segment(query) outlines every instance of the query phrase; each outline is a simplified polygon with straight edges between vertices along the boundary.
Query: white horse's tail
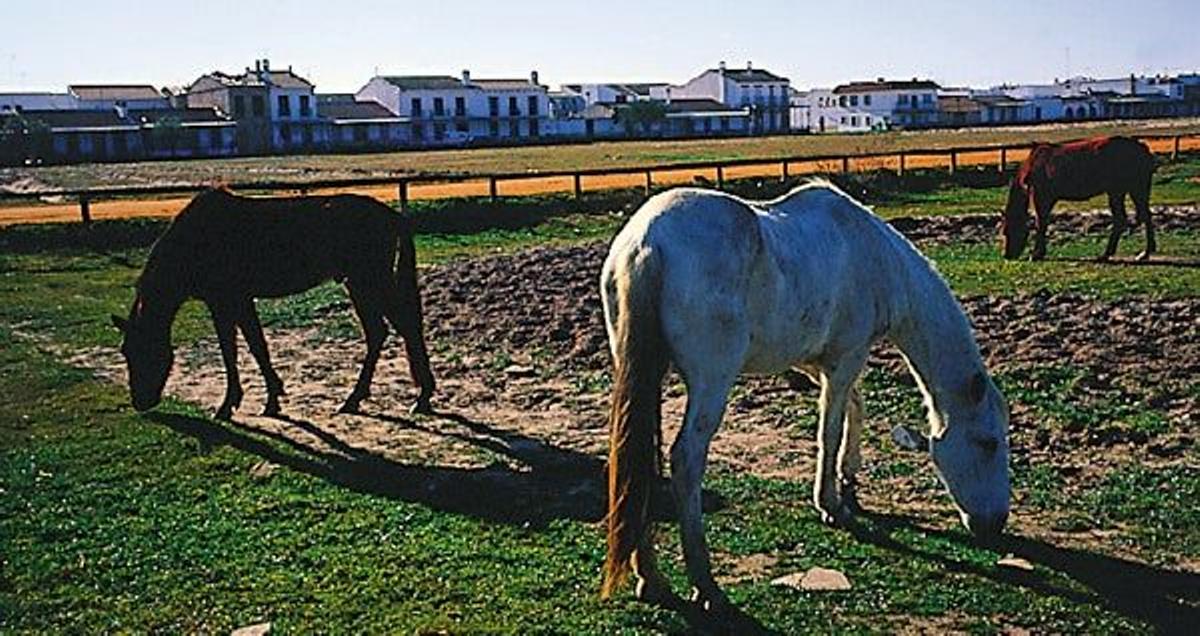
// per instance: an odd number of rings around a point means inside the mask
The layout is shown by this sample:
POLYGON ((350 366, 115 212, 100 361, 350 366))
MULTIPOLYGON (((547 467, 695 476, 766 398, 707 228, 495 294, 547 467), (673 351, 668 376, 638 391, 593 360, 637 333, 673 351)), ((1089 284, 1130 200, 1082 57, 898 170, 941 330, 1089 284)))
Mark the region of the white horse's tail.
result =
POLYGON ((660 444, 661 438, 661 384, 669 363, 669 357, 661 326, 658 293, 661 286, 661 266, 654 251, 644 251, 637 257, 619 259, 615 268, 616 323, 613 327, 614 370, 610 419, 610 451, 608 461, 607 553, 601 595, 606 598, 620 585, 629 573, 634 553, 649 531, 648 506, 652 490, 661 472, 660 444))

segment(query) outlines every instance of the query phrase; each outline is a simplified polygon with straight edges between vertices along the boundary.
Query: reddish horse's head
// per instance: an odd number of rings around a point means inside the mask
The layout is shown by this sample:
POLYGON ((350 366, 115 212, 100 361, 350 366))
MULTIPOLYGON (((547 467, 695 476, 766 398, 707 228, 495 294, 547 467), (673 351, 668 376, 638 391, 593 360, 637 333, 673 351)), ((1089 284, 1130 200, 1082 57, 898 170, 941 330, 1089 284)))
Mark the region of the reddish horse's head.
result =
POLYGON ((1019 257, 1025 249, 1029 232, 1029 194, 1018 175, 1012 182, 1000 225, 1002 253, 1006 259, 1013 259, 1019 257))

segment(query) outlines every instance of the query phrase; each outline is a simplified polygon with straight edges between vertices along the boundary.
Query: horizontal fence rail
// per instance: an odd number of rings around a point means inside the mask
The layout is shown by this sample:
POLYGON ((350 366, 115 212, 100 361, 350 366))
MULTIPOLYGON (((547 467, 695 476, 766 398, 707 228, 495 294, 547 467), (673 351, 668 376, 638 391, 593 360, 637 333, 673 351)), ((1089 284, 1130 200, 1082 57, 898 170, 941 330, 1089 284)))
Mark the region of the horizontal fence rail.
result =
MULTIPOLYGON (((950 173, 958 171, 963 155, 998 154, 997 168, 1003 172, 1010 164, 1009 153, 1030 150, 1035 142, 1012 144, 996 144, 852 153, 771 157, 652 164, 636 166, 492 173, 440 173, 384 175, 372 177, 324 179, 305 181, 262 181, 225 183, 226 188, 245 192, 301 192, 389 186, 396 188, 396 199, 403 210, 409 203, 411 185, 487 183, 488 197, 494 200, 500 196, 498 184, 534 180, 570 179, 570 187, 550 189, 546 192, 571 192, 577 197, 583 195, 583 178, 644 175, 644 188, 648 192, 654 187, 654 173, 696 172, 711 171, 715 176, 715 186, 723 189, 730 169, 778 166, 778 176, 785 180, 794 174, 791 168, 794 164, 828 164, 838 169, 822 172, 851 172, 853 167, 869 162, 866 169, 893 169, 902 174, 911 169, 910 160, 919 157, 947 158, 950 173), (888 160, 895 168, 888 167, 888 160)), ((92 220, 91 204, 98 200, 169 195, 193 194, 208 189, 212 185, 192 183, 119 186, 78 189, 55 189, 24 191, 0 190, 0 201, 52 198, 77 199, 81 218, 86 223, 92 220)), ((1200 133, 1188 134, 1136 134, 1137 139, 1150 142, 1170 140, 1169 150, 1159 150, 1173 159, 1180 153, 1182 140, 1200 140, 1200 133)), ((971 165, 985 165, 994 162, 974 161, 971 165)), ((755 179, 769 175, 755 174, 755 179)))

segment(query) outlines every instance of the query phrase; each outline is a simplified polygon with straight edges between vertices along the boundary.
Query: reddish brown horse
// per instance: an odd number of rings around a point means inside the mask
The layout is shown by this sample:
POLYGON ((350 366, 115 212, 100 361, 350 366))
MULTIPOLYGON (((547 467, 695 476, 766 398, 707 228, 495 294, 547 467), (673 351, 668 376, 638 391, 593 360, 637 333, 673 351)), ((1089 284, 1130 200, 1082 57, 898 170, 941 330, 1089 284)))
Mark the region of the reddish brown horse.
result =
POLYGON ((1124 201, 1126 194, 1132 199, 1136 212, 1135 223, 1145 223, 1146 248, 1137 258, 1144 261, 1157 249, 1149 205, 1151 181, 1155 166, 1153 155, 1143 143, 1127 137, 1101 137, 1060 144, 1037 144, 1020 167, 1012 182, 1001 226, 1003 255, 1010 259, 1020 256, 1026 246, 1029 230, 1029 206, 1034 206, 1036 238, 1031 258, 1041 260, 1046 254, 1046 234, 1053 206, 1060 200, 1084 200, 1107 193, 1113 221, 1108 243, 1100 259, 1107 259, 1115 253, 1118 242, 1127 225, 1124 201))
POLYGON ((243 393, 237 370, 236 330, 240 329, 264 376, 268 393, 265 414, 279 414, 283 384, 272 366, 254 302, 256 298, 294 295, 331 279, 344 281, 364 331, 368 349, 357 383, 341 410, 353 413, 369 395, 372 378, 390 324, 405 340, 411 375, 422 391, 413 409, 428 412, 434 384, 424 339, 410 220, 372 198, 349 195, 284 198, 244 198, 216 188, 197 195, 177 217, 154 246, 136 286, 136 297, 127 320, 114 315, 113 322, 125 335, 121 351, 127 360, 132 403, 137 410, 148 410, 158 404, 173 363, 170 328, 184 300, 196 298, 207 304, 213 319, 227 373, 227 390, 216 416, 227 420, 241 403, 243 393))

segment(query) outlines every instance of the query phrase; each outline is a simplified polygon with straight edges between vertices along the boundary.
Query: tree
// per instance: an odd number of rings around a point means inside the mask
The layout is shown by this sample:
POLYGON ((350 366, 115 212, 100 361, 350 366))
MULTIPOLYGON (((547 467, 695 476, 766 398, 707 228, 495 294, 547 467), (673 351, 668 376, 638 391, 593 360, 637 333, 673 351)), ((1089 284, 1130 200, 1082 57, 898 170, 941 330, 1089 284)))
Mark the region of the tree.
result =
POLYGON ((649 134, 655 125, 659 125, 665 121, 667 112, 666 105, 658 101, 635 101, 622 106, 617 111, 617 120, 624 125, 627 134, 632 135, 638 128, 644 134, 649 134))
POLYGON ((173 116, 167 116, 156 121, 153 127, 153 135, 154 145, 157 150, 168 150, 170 156, 174 156, 182 136, 183 129, 181 120, 177 117, 173 116))

